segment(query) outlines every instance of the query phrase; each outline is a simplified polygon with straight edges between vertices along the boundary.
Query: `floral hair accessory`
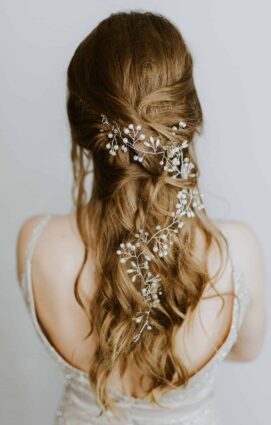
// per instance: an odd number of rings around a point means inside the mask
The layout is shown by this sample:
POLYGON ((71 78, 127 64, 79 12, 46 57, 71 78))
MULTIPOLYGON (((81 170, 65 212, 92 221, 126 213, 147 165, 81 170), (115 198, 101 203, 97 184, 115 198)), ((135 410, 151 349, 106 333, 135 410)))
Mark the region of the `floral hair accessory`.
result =
MULTIPOLYGON (((171 213, 168 225, 164 227, 157 225, 154 233, 151 234, 143 229, 139 229, 127 243, 122 242, 116 252, 120 259, 120 263, 128 265, 126 272, 131 278, 131 283, 139 288, 146 306, 145 310, 136 312, 132 319, 137 323, 137 329, 132 339, 133 342, 137 342, 145 329, 150 330, 154 327, 151 318, 151 312, 160 302, 159 296, 163 294, 160 274, 153 274, 150 270, 151 262, 158 256, 162 258, 167 256, 170 248, 173 243, 172 236, 183 228, 185 222, 184 218, 194 218, 197 211, 204 209, 204 203, 197 187, 179 190, 177 194, 176 209, 171 213)), ((118 123, 111 124, 106 115, 102 114, 102 122, 106 128, 108 142, 106 146, 112 156, 116 156, 118 151, 127 152, 130 148, 134 153, 133 160, 142 164, 147 155, 158 155, 159 163, 172 177, 184 179, 198 176, 193 171, 195 166, 184 152, 189 147, 187 139, 182 140, 178 143, 172 140, 162 145, 159 138, 151 136, 148 139, 142 131, 142 125, 130 124, 122 129, 118 123)), ((172 127, 172 135, 188 127, 184 121, 180 121, 178 125, 172 127)), ((101 132, 106 131, 101 128, 101 132)))
POLYGON ((137 342, 145 328, 151 331, 152 325, 150 317, 151 309, 160 303, 159 295, 162 295, 162 289, 160 285, 160 274, 153 275, 149 269, 150 262, 158 255, 160 257, 166 257, 172 241, 172 233, 178 233, 184 225, 184 217, 192 218, 195 217, 195 210, 200 210, 204 208, 201 195, 197 189, 193 189, 183 189, 178 192, 177 197, 176 210, 171 213, 171 219, 169 223, 166 227, 156 226, 156 231, 151 235, 143 229, 140 229, 134 236, 133 242, 121 243, 117 253, 120 257, 120 262, 124 264, 128 264, 127 272, 131 277, 132 284, 140 283, 141 292, 146 304, 146 310, 137 312, 133 318, 138 325, 138 330, 133 337, 133 341, 137 342))
MULTIPOLYGON (((177 144, 170 139, 166 144, 161 145, 160 139, 150 136, 148 139, 142 131, 142 125, 129 124, 127 127, 121 128, 118 123, 110 124, 106 114, 101 114, 102 122, 108 130, 107 135, 108 140, 106 147, 112 156, 116 156, 118 151, 127 152, 129 147, 134 153, 133 160, 142 163, 146 155, 158 155, 160 160, 159 162, 165 172, 166 170, 173 178, 180 177, 186 179, 190 177, 194 177, 198 174, 192 172, 195 166, 183 152, 188 148, 188 141, 185 139, 177 144)), ((186 123, 184 121, 180 121, 178 126, 172 126, 172 134, 187 127, 186 123)), ((101 133, 105 130, 101 129, 101 133)))
POLYGON ((135 233, 135 239, 133 242, 121 243, 117 253, 120 257, 120 263, 130 263, 126 271, 130 274, 132 283, 140 282, 141 292, 146 304, 146 310, 137 312, 133 319, 139 326, 138 330, 131 340, 137 342, 145 328, 151 331, 152 325, 150 318, 151 309, 160 302, 159 296, 163 293, 160 283, 161 279, 159 273, 154 276, 149 270, 149 263, 154 259, 156 254, 160 257, 167 257, 169 248, 172 243, 172 232, 177 233, 181 230, 184 225, 183 217, 194 218, 195 214, 194 210, 202 210, 204 207, 202 200, 203 195, 199 193, 198 189, 183 189, 178 192, 177 197, 176 210, 171 213, 171 221, 166 227, 156 226, 156 231, 151 235, 143 229, 139 229, 138 233, 135 233), (152 255, 145 251, 146 246, 152 250, 152 255))

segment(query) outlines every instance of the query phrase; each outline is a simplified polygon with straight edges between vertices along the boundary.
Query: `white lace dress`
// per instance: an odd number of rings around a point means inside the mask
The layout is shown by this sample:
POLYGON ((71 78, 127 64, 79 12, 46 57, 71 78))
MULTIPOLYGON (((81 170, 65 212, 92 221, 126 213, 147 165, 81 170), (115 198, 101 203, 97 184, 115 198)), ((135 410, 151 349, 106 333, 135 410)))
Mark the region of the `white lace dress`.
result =
POLYGON ((220 424, 219 416, 216 411, 213 390, 215 371, 229 352, 237 337, 238 330, 242 322, 245 311, 249 303, 249 295, 244 284, 243 276, 239 268, 237 259, 230 253, 234 271, 234 279, 235 295, 232 321, 229 333, 224 343, 208 363, 190 379, 186 388, 170 390, 160 398, 160 402, 167 407, 163 409, 153 405, 148 401, 110 391, 111 395, 119 406, 124 409, 125 419, 120 422, 109 412, 106 417, 97 417, 100 409, 88 380, 87 374, 70 365, 61 356, 50 343, 40 327, 36 314, 31 281, 31 259, 36 240, 52 215, 46 215, 38 224, 34 230, 28 244, 25 257, 25 265, 21 283, 25 300, 37 332, 49 354, 53 357, 65 374, 66 380, 63 396, 56 413, 55 425, 102 425, 106 424, 145 425, 216 425, 220 424))

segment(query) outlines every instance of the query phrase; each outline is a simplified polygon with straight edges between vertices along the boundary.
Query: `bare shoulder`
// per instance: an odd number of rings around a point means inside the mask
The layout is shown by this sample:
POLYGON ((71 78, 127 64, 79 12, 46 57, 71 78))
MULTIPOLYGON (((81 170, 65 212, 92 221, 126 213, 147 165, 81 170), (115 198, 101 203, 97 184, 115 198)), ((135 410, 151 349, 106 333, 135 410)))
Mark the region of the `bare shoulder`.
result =
POLYGON ((231 252, 235 256, 244 277, 244 282, 250 294, 250 304, 238 333, 238 338, 230 354, 227 358, 231 360, 252 360, 256 358, 260 352, 265 339, 267 318, 265 287, 265 267, 263 254, 261 244, 257 235, 254 229, 246 223, 238 221, 222 221, 218 220, 214 223, 226 237, 230 244, 231 252))
MULTIPOLYGON (((248 275, 250 274, 253 264, 257 265, 262 262, 262 254, 259 240, 253 228, 248 224, 244 222, 236 220, 212 220, 214 225, 224 236, 228 244, 230 249, 229 253, 236 258, 242 270, 248 275)), ((217 243, 212 243, 209 250, 207 262, 209 274, 213 276, 218 269, 222 266, 223 273, 216 283, 216 288, 221 291, 227 291, 231 283, 232 269, 231 259, 227 257, 226 246, 223 242, 219 247, 217 243)), ((205 235, 201 232, 197 232, 197 239, 196 250, 199 254, 205 250, 205 235)))
POLYGON ((253 241, 257 241, 257 238, 256 233, 252 226, 247 223, 243 221, 235 220, 214 220, 215 225, 224 233, 233 240, 236 239, 240 239, 240 235, 242 237, 242 241, 247 240, 253 241))
POLYGON ((251 291, 253 292, 263 285, 264 263, 262 248, 258 236, 252 226, 251 226, 245 222, 235 220, 229 221, 219 220, 215 220, 214 223, 227 239, 230 245, 232 254, 236 257, 243 272, 246 278, 246 282, 250 287, 251 291))
POLYGON ((223 234, 224 234, 236 253, 238 253, 238 257, 245 259, 253 257, 261 254, 261 247, 258 236, 252 226, 251 226, 245 222, 234 220, 229 221, 219 220, 215 220, 216 225, 223 234))
MULTIPOLYGON (((78 262, 82 257, 83 244, 81 240, 76 226, 75 215, 74 213, 63 215, 53 215, 47 223, 37 241, 33 255, 33 259, 39 263, 40 268, 50 273, 50 270, 57 270, 63 272, 69 272, 74 267, 78 267, 78 262)), ((23 271, 25 256, 25 252, 33 231, 38 224, 47 216, 45 215, 37 215, 27 218, 21 225, 17 237, 16 247, 17 267, 17 276, 19 281, 23 271)))

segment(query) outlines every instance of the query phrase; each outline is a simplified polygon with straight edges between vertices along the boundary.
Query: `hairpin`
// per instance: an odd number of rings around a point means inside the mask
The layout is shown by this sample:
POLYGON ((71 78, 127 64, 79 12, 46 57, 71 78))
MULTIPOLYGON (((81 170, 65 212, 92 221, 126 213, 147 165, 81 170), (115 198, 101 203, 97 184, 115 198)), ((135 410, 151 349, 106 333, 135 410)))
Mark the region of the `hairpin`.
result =
MULTIPOLYGON (((195 166, 183 152, 188 148, 188 141, 185 139, 178 143, 169 140, 166 144, 161 145, 160 139, 150 136, 148 139, 142 131, 142 126, 139 124, 130 124, 126 127, 122 128, 117 123, 111 124, 105 114, 101 114, 103 124, 107 127, 109 127, 107 134, 108 141, 106 147, 112 156, 116 156, 118 151, 127 152, 129 147, 134 153, 133 160, 142 163, 146 155, 157 155, 160 159, 159 163, 163 168, 163 170, 168 172, 175 178, 180 176, 181 178, 186 179, 190 177, 194 177, 198 174, 192 172, 195 166)), ((180 121, 178 126, 172 126, 172 134, 176 134, 176 132, 188 127, 184 121, 180 121)), ((105 131, 101 128, 101 132, 105 131)))

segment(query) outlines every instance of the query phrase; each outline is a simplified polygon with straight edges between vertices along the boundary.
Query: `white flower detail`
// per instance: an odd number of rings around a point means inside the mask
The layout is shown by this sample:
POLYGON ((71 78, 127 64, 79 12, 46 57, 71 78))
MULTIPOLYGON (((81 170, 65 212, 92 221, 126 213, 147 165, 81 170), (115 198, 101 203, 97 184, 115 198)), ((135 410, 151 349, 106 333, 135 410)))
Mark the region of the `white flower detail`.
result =
MULTIPOLYGON (((194 177, 198 174, 192 172, 195 166, 184 153, 184 150, 188 148, 189 144, 186 138, 177 144, 171 140, 162 146, 159 138, 151 136, 147 139, 144 133, 141 132, 142 128, 142 125, 129 124, 128 127, 120 128, 118 124, 110 124, 106 115, 102 113, 102 123, 107 127, 109 127, 107 134, 108 142, 106 146, 112 156, 116 156, 117 151, 127 152, 129 147, 134 151, 133 160, 142 163, 146 155, 158 155, 160 158, 159 164, 163 167, 163 170, 168 172, 173 178, 180 177, 187 180, 190 177, 194 177)), ((186 123, 180 120, 178 127, 174 126, 172 128, 172 134, 176 134, 176 132, 182 130, 187 127, 186 123)))
POLYGON ((171 213, 171 219, 168 225, 163 228, 157 224, 155 232, 151 235, 142 228, 135 234, 132 242, 121 243, 117 252, 120 257, 120 262, 124 264, 130 263, 126 271, 131 277, 131 282, 134 284, 139 283, 142 295, 146 305, 146 310, 137 312, 133 318, 140 328, 133 337, 134 342, 138 341, 144 329, 152 330, 152 325, 150 317, 151 309, 160 303, 159 295, 162 295, 162 289, 160 283, 161 279, 159 274, 153 275, 149 269, 149 265, 156 255, 160 257, 167 257, 169 248, 172 243, 172 233, 178 233, 182 228, 184 224, 183 217, 193 218, 195 215, 195 210, 201 210, 205 207, 202 201, 202 196, 196 187, 192 189, 183 189, 178 191, 175 211, 171 213))

